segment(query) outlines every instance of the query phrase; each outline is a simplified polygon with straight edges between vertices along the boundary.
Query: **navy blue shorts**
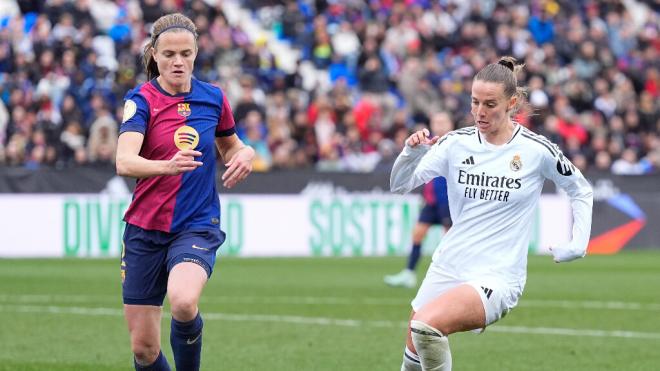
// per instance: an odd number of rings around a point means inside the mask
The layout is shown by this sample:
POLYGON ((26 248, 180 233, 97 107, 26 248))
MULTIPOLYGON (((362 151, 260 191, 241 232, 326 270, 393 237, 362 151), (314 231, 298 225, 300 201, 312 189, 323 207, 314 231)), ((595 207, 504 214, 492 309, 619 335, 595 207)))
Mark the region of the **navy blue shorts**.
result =
POLYGON ((431 205, 425 204, 420 213, 418 220, 418 222, 427 224, 436 225, 443 225, 447 227, 451 226, 452 223, 448 205, 431 205))
POLYGON ((169 273, 176 264, 183 262, 193 262, 204 268, 209 278, 211 276, 216 258, 216 251, 225 239, 225 233, 220 230, 187 231, 172 233, 144 229, 127 223, 123 239, 123 248, 121 260, 121 269, 123 300, 124 304, 149 305, 162 306, 167 289, 167 284, 169 273))

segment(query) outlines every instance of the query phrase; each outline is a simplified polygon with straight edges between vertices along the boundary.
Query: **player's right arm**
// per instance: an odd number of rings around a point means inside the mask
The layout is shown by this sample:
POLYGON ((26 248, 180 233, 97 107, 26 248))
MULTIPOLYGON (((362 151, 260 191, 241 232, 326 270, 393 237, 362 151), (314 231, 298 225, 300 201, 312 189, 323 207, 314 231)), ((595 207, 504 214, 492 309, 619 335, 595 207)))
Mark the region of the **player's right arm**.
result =
POLYGON ((202 162, 193 159, 202 155, 201 152, 189 149, 179 151, 169 160, 149 160, 139 155, 144 138, 144 134, 133 131, 127 131, 120 134, 118 141, 116 163, 117 174, 121 176, 125 176, 137 178, 146 178, 161 175, 177 175, 187 171, 191 171, 202 165, 202 162))
POLYGON ((401 194, 406 193, 438 176, 445 174, 447 168, 446 151, 447 145, 443 143, 447 137, 440 138, 436 136, 431 138, 428 130, 424 129, 414 133, 406 140, 406 144, 403 150, 394 163, 390 179, 390 187, 392 192, 401 194))
POLYGON ((201 156, 201 152, 188 149, 179 151, 170 160, 152 160, 142 157, 140 153, 146 133, 149 120, 149 107, 145 98, 139 92, 137 88, 127 93, 124 106, 123 118, 118 141, 116 159, 116 170, 118 175, 139 178, 146 178, 161 175, 177 175, 187 171, 192 171, 203 164, 198 161, 194 161, 194 156, 201 156))

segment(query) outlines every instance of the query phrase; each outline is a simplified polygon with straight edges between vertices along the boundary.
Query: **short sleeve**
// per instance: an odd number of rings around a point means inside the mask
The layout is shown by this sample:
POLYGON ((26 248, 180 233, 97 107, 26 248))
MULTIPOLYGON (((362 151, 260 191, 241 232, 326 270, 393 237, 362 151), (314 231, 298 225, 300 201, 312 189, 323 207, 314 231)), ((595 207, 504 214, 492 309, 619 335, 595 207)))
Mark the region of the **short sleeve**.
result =
POLYGON ((227 98, 223 93, 223 98, 222 107, 215 133, 215 137, 221 137, 230 136, 235 133, 235 123, 233 113, 227 98))
POLYGON ((124 100, 124 106, 122 122, 119 130, 120 134, 129 131, 139 132, 145 135, 150 117, 149 114, 149 107, 145 98, 138 92, 137 93, 135 88, 127 93, 124 100))

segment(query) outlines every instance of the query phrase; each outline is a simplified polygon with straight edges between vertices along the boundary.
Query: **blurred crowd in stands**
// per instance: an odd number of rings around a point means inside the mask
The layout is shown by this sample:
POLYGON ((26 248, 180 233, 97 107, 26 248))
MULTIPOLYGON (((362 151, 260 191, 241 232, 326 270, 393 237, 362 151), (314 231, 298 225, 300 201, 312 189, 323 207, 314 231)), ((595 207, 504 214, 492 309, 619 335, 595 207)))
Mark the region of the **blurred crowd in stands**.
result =
POLYGON ((19 1, 3 0, 0 9, 0 165, 32 168, 77 166, 81 164, 112 164, 126 91, 146 79, 141 62, 142 50, 152 23, 162 14, 179 11, 191 17, 199 29, 199 52, 195 66, 195 77, 221 85, 232 104, 239 135, 258 152, 255 171, 312 167, 322 171, 388 171, 410 132, 436 120, 450 121, 455 128, 471 125, 470 94, 472 77, 480 68, 508 54, 527 65, 518 82, 528 88, 528 109, 515 114, 518 122, 558 143, 574 164, 584 170, 610 171, 616 174, 657 173, 660 166, 660 13, 658 1, 481 0, 247 0, 243 1, 199 0, 78 0, 19 1), (237 4, 258 27, 230 21, 228 6, 237 4), (298 54, 293 68, 282 68, 283 59, 298 54))

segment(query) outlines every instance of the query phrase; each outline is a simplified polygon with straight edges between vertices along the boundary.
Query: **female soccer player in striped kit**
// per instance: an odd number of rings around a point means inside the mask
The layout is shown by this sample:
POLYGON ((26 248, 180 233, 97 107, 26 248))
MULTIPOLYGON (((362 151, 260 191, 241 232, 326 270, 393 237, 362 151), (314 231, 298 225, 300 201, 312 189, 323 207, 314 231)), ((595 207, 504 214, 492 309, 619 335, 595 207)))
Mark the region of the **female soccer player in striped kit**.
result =
POLYGON ((138 178, 133 199, 125 215, 126 226, 121 264, 124 310, 130 335, 136 370, 170 370, 169 364, 161 351, 160 340, 160 326, 163 300, 167 293, 172 313, 170 341, 177 370, 199 370, 203 324, 198 305, 203 288, 212 273, 217 249, 224 242, 225 234, 220 229, 220 204, 215 184, 216 168, 216 146, 227 168, 222 177, 225 187, 229 188, 246 178, 252 169, 253 149, 243 144, 235 133, 233 113, 221 88, 192 78, 193 64, 198 51, 196 26, 183 14, 168 14, 154 22, 151 40, 145 48, 144 59, 149 81, 128 92, 125 98, 124 115, 118 142, 116 165, 118 175, 138 178))
POLYGON ((590 236, 593 197, 591 187, 580 172, 564 156, 555 144, 512 121, 511 116, 524 98, 524 92, 517 85, 516 73, 520 68, 512 57, 502 57, 498 63, 487 65, 473 79, 471 113, 476 121, 474 126, 453 131, 442 137, 430 137, 426 129, 414 133, 407 139, 405 148, 395 162, 391 175, 391 190, 402 194, 438 176, 447 178, 450 212, 453 224, 436 250, 426 276, 411 304, 413 308, 401 370, 450 371, 452 362, 447 336, 457 332, 473 330, 479 332, 502 317, 516 305, 526 282, 527 253, 533 216, 545 179, 550 179, 567 193, 571 202, 573 218, 572 239, 566 245, 550 248, 556 262, 570 261, 584 256, 590 236))

